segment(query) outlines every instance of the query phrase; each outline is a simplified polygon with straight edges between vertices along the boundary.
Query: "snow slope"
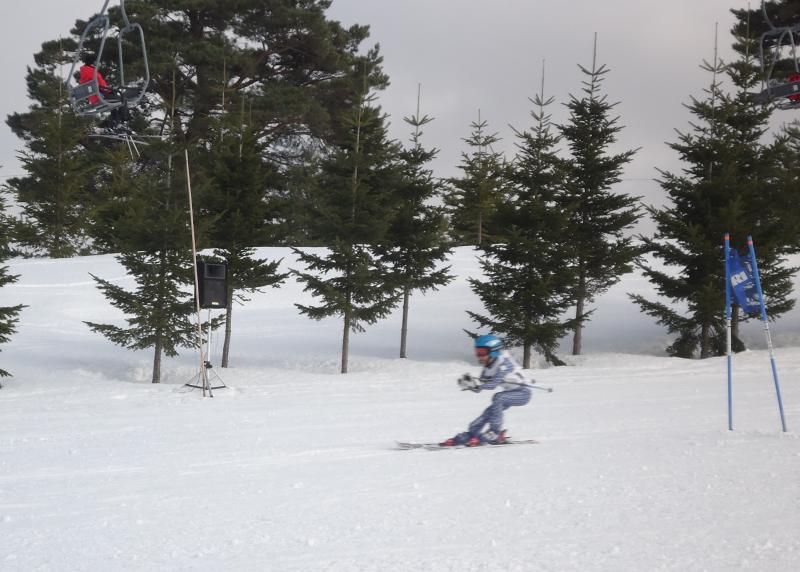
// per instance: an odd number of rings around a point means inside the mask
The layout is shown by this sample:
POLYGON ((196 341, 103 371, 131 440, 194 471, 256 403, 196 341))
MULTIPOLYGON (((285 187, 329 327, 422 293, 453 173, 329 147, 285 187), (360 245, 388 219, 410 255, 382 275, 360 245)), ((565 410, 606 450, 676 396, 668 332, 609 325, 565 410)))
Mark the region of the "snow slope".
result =
MULTIPOLYGON (((774 326, 789 432, 782 434, 766 351, 751 351, 735 356, 735 431, 727 432, 725 359, 683 360, 656 356, 668 338, 629 303, 624 293, 649 290, 639 276, 628 277, 598 302, 598 312, 586 331, 587 355, 570 359, 571 366, 531 370, 537 381, 555 388, 553 393, 536 392, 529 406, 509 410, 506 422, 513 436, 539 438, 539 445, 469 450, 395 451, 394 440, 439 440, 460 430, 489 403, 489 395, 458 392, 454 379, 465 371, 478 371, 462 328, 473 327, 463 310, 481 308, 465 281, 478 272, 473 252, 460 248, 451 260, 458 279, 443 291, 413 299, 408 360, 397 359, 399 315, 352 338, 350 374, 338 375, 339 321, 312 322, 298 315, 292 303, 308 299, 294 282, 258 296, 235 311, 231 369, 217 370, 227 386, 208 399, 183 384, 195 374, 196 356, 190 352, 164 363, 164 384, 149 384, 152 354, 127 352, 90 333, 81 320, 103 321, 120 319, 93 286, 88 271, 123 284, 129 280, 110 255, 64 260, 14 260, 10 265, 21 281, 0 291, 0 304, 26 303, 19 333, 1 350, 2 367, 15 374, 0 391, 0 571, 101 570, 414 571, 794 571, 800 569, 800 440, 794 430, 800 422, 800 348, 791 346, 800 330, 794 313, 774 326)), ((264 249, 263 255, 295 264, 288 250, 264 249)))

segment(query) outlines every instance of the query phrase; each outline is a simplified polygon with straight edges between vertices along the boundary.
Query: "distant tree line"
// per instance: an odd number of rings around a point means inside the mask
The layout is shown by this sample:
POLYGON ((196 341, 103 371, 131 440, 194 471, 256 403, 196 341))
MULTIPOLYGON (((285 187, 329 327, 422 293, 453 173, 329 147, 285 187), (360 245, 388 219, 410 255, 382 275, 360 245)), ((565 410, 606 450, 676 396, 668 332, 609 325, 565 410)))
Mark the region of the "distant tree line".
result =
MULTIPOLYGON (((244 0, 234 3, 197 0, 183 9, 166 0, 152 0, 128 5, 129 18, 145 25, 151 77, 147 101, 134 111, 130 126, 140 135, 158 135, 134 157, 123 146, 90 136, 91 121, 72 114, 60 70, 76 58, 77 40, 87 22, 79 20, 66 38, 45 42, 27 74, 29 110, 9 115, 6 121, 22 142, 23 175, 9 179, 2 192, 22 210, 18 217, 3 216, 2 247, 7 255, 66 257, 94 253, 115 253, 137 285, 129 291, 96 276, 97 286, 126 316, 126 325, 85 323, 124 348, 153 350, 153 382, 161 381, 161 357, 194 345, 191 249, 185 183, 190 175, 195 196, 198 246, 229 265, 229 284, 222 366, 229 366, 234 302, 245 304, 253 293, 281 285, 291 273, 315 299, 297 309, 312 319, 342 319, 341 372, 347 372, 350 336, 403 307, 399 356, 406 357, 411 294, 438 289, 453 280, 446 263, 453 246, 475 246, 484 275, 469 279, 485 310, 470 315, 480 328, 502 335, 509 345, 522 347, 524 367, 530 367, 534 350, 556 365, 559 340, 572 333, 572 354, 581 354, 583 331, 594 300, 639 264, 663 301, 634 296, 636 302, 677 337, 667 350, 672 356, 705 357, 722 353, 722 234, 729 230, 738 241, 750 233, 756 241, 772 318, 792 309, 791 280, 796 270, 785 265, 786 256, 798 250, 797 164, 800 157, 800 129, 792 127, 765 143, 771 109, 754 103, 749 95, 760 81, 757 42, 760 13, 739 10, 733 32, 738 61, 707 64, 713 83, 701 98, 691 98, 692 130, 670 145, 687 165, 682 173, 663 172, 660 182, 670 204, 663 208, 643 207, 638 198, 614 190, 637 150, 615 150, 621 123, 602 89, 606 65, 579 66, 583 89, 564 103, 570 115, 563 124, 552 124, 544 88, 532 99, 531 126, 515 127, 516 151, 509 159, 494 149, 499 139, 480 112, 472 125, 456 178, 437 180, 429 166, 439 150, 424 147, 423 128, 433 120, 419 109, 403 119, 411 134, 406 144, 388 138, 387 119, 374 98, 388 83, 378 45, 365 48, 368 26, 345 27, 325 16, 331 0, 244 0), (282 274, 279 263, 256 257, 257 246, 292 246, 303 266, 282 274), (634 237, 631 230, 646 208, 658 226, 655 235, 634 237), (659 267, 645 263, 644 253, 662 260, 659 267), (735 88, 727 94, 720 84, 725 76, 735 88), (191 172, 182 158, 189 149, 191 172)), ((0 342, 8 340, 21 307, 0 308, 0 342)), ((142 65, 135 49, 124 55, 126 76, 135 77, 142 65)), ((100 68, 113 80, 116 53, 104 53, 100 68)), ((779 7, 797 17, 796 2, 784 0, 779 7)), ((737 349, 739 323, 748 318, 736 311, 737 349)))

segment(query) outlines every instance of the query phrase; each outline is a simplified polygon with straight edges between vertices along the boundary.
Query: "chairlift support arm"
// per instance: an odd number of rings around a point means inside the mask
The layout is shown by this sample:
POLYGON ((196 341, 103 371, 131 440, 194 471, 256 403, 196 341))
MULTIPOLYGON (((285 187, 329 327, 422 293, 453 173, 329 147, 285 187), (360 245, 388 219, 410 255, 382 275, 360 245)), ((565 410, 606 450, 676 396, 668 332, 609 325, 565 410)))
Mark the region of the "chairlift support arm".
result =
POLYGON ((118 74, 117 89, 119 93, 119 100, 109 101, 101 91, 99 84, 99 64, 95 66, 93 79, 83 84, 73 85, 75 72, 87 38, 92 31, 100 30, 102 34, 97 55, 97 64, 100 62, 106 43, 110 26, 110 20, 107 13, 110 0, 105 0, 101 11, 91 20, 82 33, 67 80, 71 103, 76 112, 80 115, 94 116, 125 105, 136 105, 144 95, 150 82, 150 72, 144 33, 140 24, 130 22, 125 7, 125 0, 119 0, 122 23, 117 35, 117 46, 118 74), (123 54, 123 36, 134 32, 138 37, 141 46, 144 71, 139 87, 131 88, 126 87, 123 54), (97 97, 97 103, 89 103, 89 99, 97 97))

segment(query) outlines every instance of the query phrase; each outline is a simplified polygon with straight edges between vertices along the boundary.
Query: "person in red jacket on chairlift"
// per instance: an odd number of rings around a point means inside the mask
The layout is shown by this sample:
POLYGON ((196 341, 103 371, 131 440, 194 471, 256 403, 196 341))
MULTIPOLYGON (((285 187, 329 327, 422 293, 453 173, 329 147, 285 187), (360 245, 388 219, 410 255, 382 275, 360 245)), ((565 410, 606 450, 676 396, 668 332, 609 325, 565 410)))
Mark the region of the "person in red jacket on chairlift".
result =
MULTIPOLYGON (((79 70, 79 76, 78 83, 82 84, 94 81, 96 75, 99 91, 107 101, 114 102, 120 100, 118 93, 113 90, 108 84, 100 71, 96 69, 96 56, 92 53, 86 52, 82 58, 83 64, 79 70)), ((127 106, 123 103, 121 106, 111 109, 109 117, 101 123, 102 126, 113 129, 126 121, 129 117, 127 110, 127 106)), ((96 95, 92 95, 88 99, 89 104, 96 105, 100 102, 100 97, 96 95)))

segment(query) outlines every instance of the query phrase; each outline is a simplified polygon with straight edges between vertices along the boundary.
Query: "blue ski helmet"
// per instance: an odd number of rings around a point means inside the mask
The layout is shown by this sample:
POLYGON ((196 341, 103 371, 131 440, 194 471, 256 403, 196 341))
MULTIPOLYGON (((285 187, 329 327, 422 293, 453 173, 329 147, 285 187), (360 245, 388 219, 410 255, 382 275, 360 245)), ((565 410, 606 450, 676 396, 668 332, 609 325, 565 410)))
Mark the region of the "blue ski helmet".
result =
POLYGON ((474 345, 475 348, 485 348, 489 351, 489 355, 492 359, 496 359, 499 355, 499 351, 503 349, 503 343, 501 339, 493 335, 484 335, 476 337, 474 345))

